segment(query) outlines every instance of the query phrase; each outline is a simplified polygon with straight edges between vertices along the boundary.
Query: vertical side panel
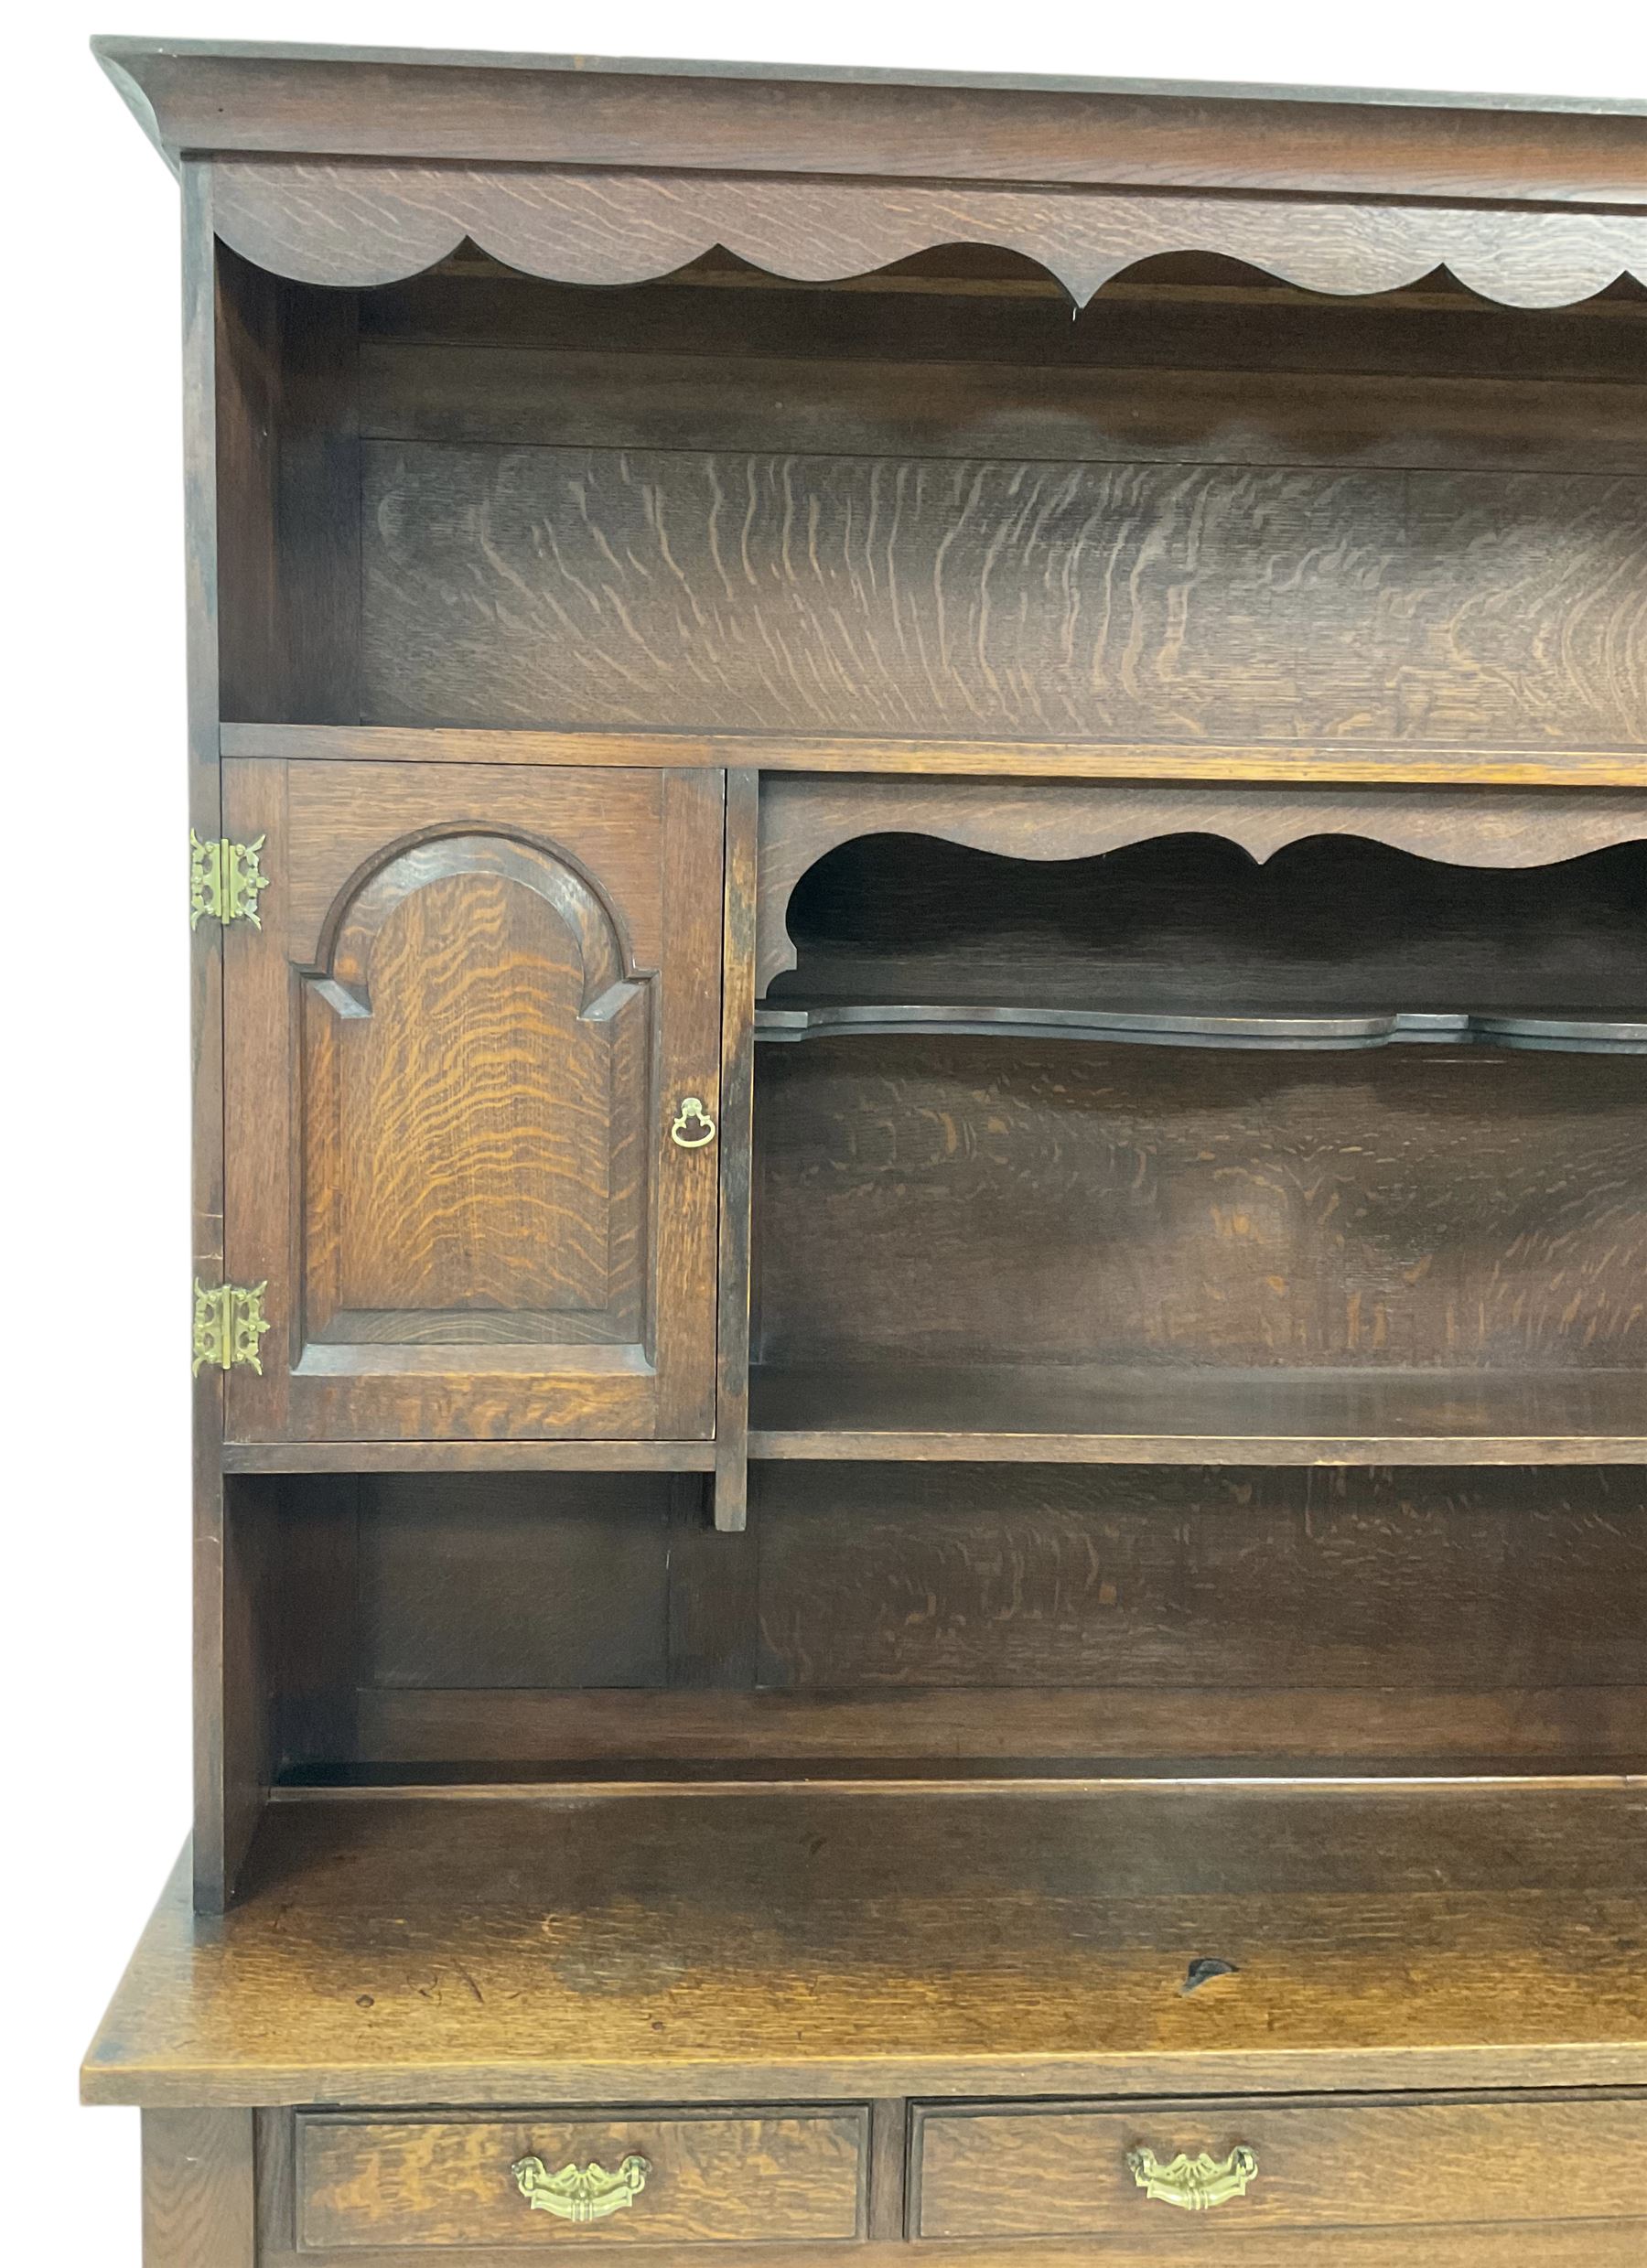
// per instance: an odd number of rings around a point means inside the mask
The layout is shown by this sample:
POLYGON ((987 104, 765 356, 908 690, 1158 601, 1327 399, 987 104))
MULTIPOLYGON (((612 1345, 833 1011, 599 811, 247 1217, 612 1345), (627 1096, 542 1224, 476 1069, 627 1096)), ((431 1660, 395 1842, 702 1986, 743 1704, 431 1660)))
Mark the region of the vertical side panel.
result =
POLYGON ((708 1438, 715 1424, 716 1242, 718 1231, 717 1142, 701 1149, 683 1149, 671 1141, 670 1127, 685 1096, 695 1095, 718 1123, 720 1106, 722 863, 724 853, 724 773, 680 770, 663 774, 663 921, 662 1041, 655 1122, 647 1133, 656 1160, 655 1287, 660 1388, 657 1437, 679 1440, 708 1438))
POLYGON ((722 980, 722 1037, 717 1365, 714 1521, 718 1530, 737 1532, 746 1526, 748 1512, 748 1451, 750 1342, 750 1249, 759 771, 748 767, 727 774, 722 980))
POLYGON ((239 1365, 228 1376, 227 1414, 231 1438, 280 1437, 286 1422, 291 1370, 298 1351, 300 1291, 295 1262, 295 1133, 292 1104, 293 982, 288 950, 288 911, 294 888, 286 821, 288 767, 274 761, 238 760, 223 769, 227 822, 237 840, 264 839, 263 863, 269 880, 259 902, 261 927, 239 921, 227 931, 224 951, 227 1013, 224 1105, 227 1219, 225 1247, 230 1278, 243 1284, 266 1284, 263 1310, 270 1327, 262 1342, 262 1372, 239 1365))
POLYGON ((255 2268, 254 2113, 249 2110, 146 2111, 143 2115, 143 2268, 255 2268))
MULTIPOLYGON (((218 435, 218 349, 217 277, 209 169, 186 159, 181 169, 188 824, 202 842, 222 834, 218 739, 219 675, 217 611, 218 435)), ((194 1379, 192 1460, 195 1687, 195 1852, 197 1899, 204 1910, 221 1910, 231 1869, 225 1849, 225 1768, 221 1698, 223 1661, 224 1506, 221 1466, 223 1415, 223 1375, 208 1367, 194 1379)), ((221 1283, 223 1271, 222 984, 221 930, 203 919, 191 932, 191 1195, 193 1275, 203 1284, 221 1283)), ((179 1300, 179 1341, 187 1311, 179 1300)))

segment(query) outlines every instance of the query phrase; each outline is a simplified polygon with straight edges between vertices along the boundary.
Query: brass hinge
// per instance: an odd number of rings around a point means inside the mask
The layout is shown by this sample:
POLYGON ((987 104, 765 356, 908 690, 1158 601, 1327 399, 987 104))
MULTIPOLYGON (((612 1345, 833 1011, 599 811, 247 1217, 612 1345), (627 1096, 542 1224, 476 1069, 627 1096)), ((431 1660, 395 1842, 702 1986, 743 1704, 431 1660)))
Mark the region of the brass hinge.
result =
POLYGON ((250 1287, 230 1284, 207 1287, 197 1279, 194 1285, 193 1372, 208 1365, 228 1371, 235 1365, 244 1363, 262 1375, 258 1342, 270 1327, 261 1312, 266 1280, 250 1287))
POLYGON ((261 930, 256 899, 269 881, 261 867, 259 855, 266 839, 263 833, 246 844, 224 838, 205 843, 190 829, 190 927, 195 929, 202 918, 215 919, 225 926, 242 918, 261 930))

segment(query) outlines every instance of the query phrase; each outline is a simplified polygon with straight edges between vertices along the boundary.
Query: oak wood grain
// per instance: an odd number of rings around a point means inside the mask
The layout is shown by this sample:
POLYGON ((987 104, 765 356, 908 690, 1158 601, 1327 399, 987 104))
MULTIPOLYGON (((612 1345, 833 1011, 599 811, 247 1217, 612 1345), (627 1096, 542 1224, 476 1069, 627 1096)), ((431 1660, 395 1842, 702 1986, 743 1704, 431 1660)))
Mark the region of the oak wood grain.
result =
POLYGON ((405 1785, 454 1776, 565 1779, 653 1765, 673 1786, 687 1772, 730 1768, 782 1780, 792 1767, 839 1779, 962 1776, 994 1762, 1006 1777, 1033 1776, 1038 1763, 1123 1776, 1189 1769, 1230 1777, 1249 1768, 1295 1775, 1392 1774, 1640 1768, 1647 1686, 1528 1688, 1141 1686, 918 1688, 883 1683, 856 1691, 752 1691, 741 1658, 722 1654, 715 1691, 680 1691, 694 1682, 678 1654, 667 1704, 650 1692, 371 1689, 357 1693, 354 1739, 362 1769, 405 1785))
POLYGON ((648 2161, 645 2187, 624 2211, 596 2226, 597 2245, 619 2247, 849 2240, 862 2233, 868 2121, 865 2109, 612 2119, 561 2112, 511 2119, 427 2117, 404 2123, 306 2115, 297 2119, 297 2229, 300 2248, 311 2250, 487 2244, 533 2250, 589 2242, 589 2230, 531 2209, 511 2177, 513 2162, 536 2155, 550 2171, 595 2162, 612 2172, 630 2155, 648 2161))
POLYGON ((933 737, 1320 740, 1642 746, 1647 509, 1641 482, 1604 476, 1322 472, 1247 468, 542 449, 371 443, 363 446, 363 720, 376 724, 847 731, 933 737))
POLYGON ((758 767, 763 775, 786 772, 920 775, 998 779, 1214 780, 1292 785, 1647 788, 1647 757, 1627 749, 1551 748, 1540 753, 1463 742, 1441 750, 1390 743, 1358 748, 1304 743, 1230 745, 1215 742, 994 741, 636 730, 626 733, 465 727, 361 726, 287 726, 230 721, 220 734, 224 758, 307 761, 602 767, 758 767))
POLYGON ((1378 1688, 1402 1693, 1638 1683, 1647 1661, 1647 1475, 1626 1467, 1554 1474, 1536 1469, 1326 1473, 1143 1467, 1099 1471, 974 1466, 841 1470, 802 1464, 761 1489, 759 1685, 827 1694, 877 1688, 1050 1687, 1378 1688))
POLYGON ((716 1458, 713 1516, 718 1531, 735 1532, 747 1521, 750 1344, 751 1231, 755 1005, 759 849, 759 772, 742 767, 727 774, 726 904, 722 952, 722 1039, 720 1158, 720 1240, 718 1262, 716 1458))
MULTIPOLYGON (((1633 793, 1435 791, 1414 787, 1312 789, 1290 795, 1275 785, 1096 786, 910 778, 863 779, 791 773, 770 779, 762 790, 757 940, 758 998, 797 960, 790 910, 797 887, 833 851, 884 834, 926 837, 1021 862, 1084 862, 1136 844, 1193 835, 1216 835, 1265 863, 1294 845, 1328 837, 1380 844, 1448 865, 1511 871, 1546 866, 1624 843, 1647 841, 1647 797, 1633 793)), ((1161 964, 1169 981, 1146 980, 1151 998, 1202 997, 1233 965, 1263 994, 1279 969, 1317 982, 1297 1003, 1325 1009, 1340 997, 1300 936, 1285 953, 1271 941, 1275 924, 1308 928, 1313 907, 1315 956, 1388 953, 1430 919, 1448 932, 1448 950, 1428 980, 1455 1000, 1459 919, 1449 905, 1471 887, 1439 876, 1416 917, 1394 903, 1418 882, 1366 860, 1292 887, 1303 903, 1287 911, 1263 901, 1260 884, 1227 863, 1186 873, 1163 849, 1153 879, 1142 862, 1044 879, 973 866, 957 890, 952 930, 979 929, 985 904, 999 908, 1022 1000, 1060 947, 1103 926, 1107 908, 1125 891, 1133 926, 1157 929, 1137 962, 1161 964), (1195 952, 1188 935, 1221 898, 1243 908, 1214 948, 1195 952), (1351 915, 1334 928, 1326 902, 1351 915)), ((914 847, 868 846, 828 885, 814 876, 813 927, 825 934, 833 912, 845 936, 866 947, 878 922, 890 932, 879 957, 905 965, 888 984, 920 982, 910 966, 942 916, 942 891, 957 866, 914 847)), ((1628 964, 1632 931, 1608 902, 1593 956, 1605 988, 1615 955, 1628 964)), ((1514 972, 1491 977, 1519 1000, 1523 954, 1507 951, 1514 972)), ((1368 969, 1351 985, 1391 981, 1368 969)), ((1094 1005, 1090 967, 1080 997, 1094 1005)), ((1577 999, 1590 972, 1573 971, 1577 999)), ((1553 918, 1553 937, 1577 923, 1553 918)))
POLYGON ((178 1892, 165 1899, 112 2006, 84 2075, 89 2099, 163 2104, 310 2101, 353 2105, 852 2100, 907 2093, 1145 2094, 1309 2089, 1635 2084, 1647 2080, 1639 1972, 1644 1791, 1595 1788, 1130 1789, 1060 1793, 746 1792, 696 1801, 662 1796, 306 1801, 270 1812, 242 1901, 224 1921, 194 1926, 178 1892), (1188 1963, 1215 1954, 1239 1969, 1217 1989, 1182 1994, 1188 1963))
POLYGON ((1237 2144, 1254 2151, 1258 2173, 1244 2195, 1218 2208, 1218 2230, 1427 2226, 1437 2234, 1457 2223, 1607 2222, 1638 2218, 1637 2168, 1647 2123, 1647 2100, 1603 2095, 1573 2100, 1319 2102, 1286 2106, 1247 2101, 1170 2102, 1112 2110, 1097 2107, 923 2109, 917 2127, 918 2233, 924 2238, 1143 2237, 1175 2209, 1145 2196, 1127 2167, 1127 2152, 1145 2144, 1163 2165, 1181 2152, 1222 2162, 1237 2144))
MULTIPOLYGON (((1647 1335, 1642 1284, 1642 1071, 1636 1059, 1401 1049, 1349 1056, 1247 1054, 964 1039, 854 1038, 763 1050, 757 1097, 756 1241, 762 1362, 778 1370, 834 1365, 882 1374, 871 1387, 886 1424, 900 1391, 884 1366, 936 1367, 1039 1365, 1061 1433, 1087 1393, 1106 1389, 1081 1368, 1152 1372, 1163 1392, 1209 1368, 1262 1374, 1283 1399, 1360 1372, 1374 1400, 1345 1431, 1385 1432, 1374 1412, 1402 1406, 1390 1373, 1430 1374, 1394 1432, 1448 1435, 1448 1372, 1502 1398, 1510 1374, 1576 1371, 1628 1422, 1647 1335)), ((1221 1434, 1238 1432, 1243 1388, 1231 1379, 1221 1434)), ((1546 1428, 1530 1389, 1523 1421, 1534 1435, 1546 1428)))
POLYGON ((145 2111, 143 2122, 143 2268, 253 2268, 256 2258, 253 2177, 253 2122, 250 2110, 191 2108, 145 2111))
POLYGON ((269 1282, 264 1371, 233 1374, 233 1432, 240 1440, 524 1436, 707 1438, 713 1434, 714 1166, 671 1145, 667 1129, 686 1091, 716 1098, 722 786, 718 774, 567 773, 251 765, 232 775, 238 824, 267 840, 263 927, 231 938, 233 1070, 229 1095, 235 1260, 242 1282, 269 1282))
POLYGON ((1025 253, 1058 277, 1079 306, 1125 267, 1166 253, 1214 252, 1319 292, 1387 292, 1444 267, 1474 292, 1520 307, 1556 306, 1585 298, 1647 265, 1647 222, 1639 212, 1547 207, 1534 213, 1500 208, 1179 194, 1163 198, 1098 187, 1043 188, 697 175, 660 176, 615 165, 596 174, 457 165, 356 164, 231 156, 213 160, 219 231, 243 256, 276 274, 325 286, 381 285, 431 265, 468 240, 511 267, 586 285, 633 283, 670 273, 717 244, 763 269, 816 283, 859 274, 943 243, 984 243, 1025 253))
POLYGON ((378 341, 361 355, 362 426, 371 440, 640 449, 795 450, 813 455, 1100 460, 1483 468, 1639 475, 1647 471, 1647 425, 1641 386, 1621 382, 1198 371, 852 360, 682 352, 630 352, 378 341))
POLYGON ((1140 185, 1626 204, 1642 200, 1640 104, 1452 95, 1360 97, 1340 91, 1013 76, 647 61, 102 37, 93 49, 163 149, 331 152, 339 156, 496 159, 523 163, 812 172, 1140 185))

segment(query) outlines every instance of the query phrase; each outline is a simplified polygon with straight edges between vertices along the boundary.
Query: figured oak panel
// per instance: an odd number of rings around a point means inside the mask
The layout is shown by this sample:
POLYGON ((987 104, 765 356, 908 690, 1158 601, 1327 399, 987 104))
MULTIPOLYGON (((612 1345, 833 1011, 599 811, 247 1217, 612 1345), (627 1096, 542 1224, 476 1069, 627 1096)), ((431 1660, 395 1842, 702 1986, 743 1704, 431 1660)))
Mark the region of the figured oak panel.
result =
POLYGON ((314 1341, 414 1343, 634 1341, 641 1335, 644 1174, 640 1155, 651 1005, 646 984, 625 975, 621 941, 588 881, 558 856, 499 836, 453 835, 406 850, 379 870, 345 909, 323 975, 304 981, 304 1241, 309 1338, 314 1341))
POLYGON ((1367 471, 456 446, 378 442, 363 446, 363 717, 378 725, 576 725, 989 738, 1451 743, 1487 738, 1509 746, 1647 746, 1647 488, 1628 478, 1367 471))
MULTIPOLYGON (((760 1499, 760 1685, 824 1694, 875 1687, 1149 1688, 1484 1690, 1640 1683, 1647 1665, 1647 1475, 1628 1467, 1554 1474, 1535 1469, 1392 1472, 896 1466, 840 1468, 802 1463, 764 1477, 760 1499)), ((1209 1701, 1201 1740, 1211 1754, 1223 1738, 1217 1704, 1209 1701)))
POLYGON ((618 2120, 557 2112, 507 2119, 430 2118, 399 2122, 303 2116, 297 2122, 297 2229, 301 2250, 474 2245, 532 2250, 564 2244, 625 2247, 746 2241, 847 2241, 861 2233, 868 2120, 859 2108, 719 2115, 687 2113, 618 2120), (597 2224, 575 2225, 531 2207, 511 2176, 513 2163, 536 2155, 549 2171, 596 2162, 610 2174, 632 2155, 647 2161, 645 2185, 627 2207, 597 2224))
POLYGON ((1217 2206, 1216 2238, 1230 2230, 1432 2226, 1437 2232, 1456 2223, 1600 2221, 1635 2218, 1642 2204, 1639 2172, 1647 2136, 1647 2098, 1609 2097, 1285 2103, 1234 2100, 1122 2105, 929 2107, 916 2113, 917 2233, 923 2238, 1017 2238, 1081 2235, 1147 2244, 1180 2217, 1172 2205, 1146 2196, 1127 2166, 1129 2152, 1146 2147, 1163 2166, 1181 2153, 1223 2164, 1236 2148, 1250 2149, 1257 2167, 1245 2194, 1217 2206))
POLYGON ((267 1282, 263 1370, 231 1373, 231 1434, 243 1439, 705 1438, 713 1431, 716 1167, 668 1141, 681 1094, 716 1095, 721 792, 718 776, 497 772, 231 764, 230 795, 242 835, 265 837, 263 926, 229 936, 230 1266, 240 1282, 267 1282))
POLYGON ((1638 1059, 1419 1049, 1338 1057, 985 1041, 852 1038, 765 1051, 758 1086, 756 1220, 762 1361, 774 1367, 836 1362, 1024 1363, 1394 1370, 1642 1370, 1647 1365, 1647 1078, 1638 1059))

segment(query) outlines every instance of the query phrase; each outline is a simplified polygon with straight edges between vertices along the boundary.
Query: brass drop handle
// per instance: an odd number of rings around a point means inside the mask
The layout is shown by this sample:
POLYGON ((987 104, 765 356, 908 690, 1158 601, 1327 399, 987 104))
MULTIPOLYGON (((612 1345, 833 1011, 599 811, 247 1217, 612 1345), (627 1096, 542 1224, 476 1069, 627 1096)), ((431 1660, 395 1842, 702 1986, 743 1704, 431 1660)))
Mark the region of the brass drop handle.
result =
POLYGON ((1239 2145, 1221 2163, 1204 2152, 1193 2158, 1181 2152, 1163 2164, 1148 2147, 1138 2147, 1127 2153, 1126 2163, 1137 2185, 1149 2198, 1190 2211, 1205 2211, 1243 2195, 1259 2169, 1255 2152, 1239 2145))
POLYGON ((651 2168, 646 2157, 633 2154, 627 2155, 611 2174, 594 2160, 581 2166, 569 2163, 551 2176, 541 2158, 533 2155, 515 2161, 511 2169, 515 2184, 532 2209, 541 2209, 578 2226, 596 2222, 629 2207, 644 2187, 651 2168))
POLYGON ((715 1119, 705 1112, 702 1099, 690 1094, 682 1101, 679 1111, 670 1129, 671 1139, 678 1146, 687 1149, 696 1149, 706 1145, 715 1139, 716 1130, 715 1119))

